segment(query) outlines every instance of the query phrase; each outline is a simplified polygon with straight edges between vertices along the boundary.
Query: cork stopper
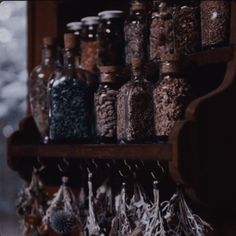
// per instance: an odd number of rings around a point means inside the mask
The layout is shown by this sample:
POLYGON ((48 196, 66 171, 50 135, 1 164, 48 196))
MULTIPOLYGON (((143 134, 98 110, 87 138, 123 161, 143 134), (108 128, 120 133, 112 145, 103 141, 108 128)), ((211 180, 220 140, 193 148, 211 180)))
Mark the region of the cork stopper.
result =
POLYGON ((101 73, 117 73, 115 72, 119 71, 119 67, 115 66, 100 66, 99 69, 101 73))
POLYGON ((176 53, 162 53, 160 56, 160 58, 162 62, 167 61, 176 61, 174 62, 179 61, 181 60, 181 58, 180 54, 176 53))
POLYGON ((44 38, 43 36, 43 45, 50 45, 48 46, 52 45, 55 45, 56 43, 56 38, 54 37, 49 36, 45 36, 44 38))
POLYGON ((139 0, 133 0, 131 3, 130 9, 134 11, 137 10, 137 11, 140 10, 146 10, 146 6, 144 2, 139 0))
POLYGON ((141 67, 142 65, 142 59, 138 58, 132 58, 131 61, 132 66, 135 67, 141 67))
POLYGON ((76 48, 76 36, 72 33, 68 33, 64 34, 64 47, 67 48, 71 49, 76 48))
POLYGON ((179 73, 183 70, 180 68, 182 67, 181 62, 181 58, 180 54, 174 53, 166 53, 161 55, 160 72, 164 74, 173 73, 179 73))

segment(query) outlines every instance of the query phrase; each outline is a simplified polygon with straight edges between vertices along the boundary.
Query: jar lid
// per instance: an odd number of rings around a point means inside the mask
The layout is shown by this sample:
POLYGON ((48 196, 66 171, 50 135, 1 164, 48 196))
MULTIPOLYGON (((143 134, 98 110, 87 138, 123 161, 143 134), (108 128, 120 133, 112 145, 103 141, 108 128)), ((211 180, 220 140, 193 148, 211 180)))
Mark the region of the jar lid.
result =
POLYGON ((54 37, 49 36, 45 36, 44 38, 43 36, 43 43, 44 45, 48 45, 51 46, 56 44, 56 38, 54 37))
POLYGON ((94 25, 99 24, 99 17, 95 16, 89 16, 85 17, 81 19, 82 25, 94 25))
POLYGON ((124 16, 124 12, 120 10, 105 10, 107 11, 102 11, 98 13, 98 16, 101 18, 99 19, 103 19, 118 18, 122 18, 124 16))
POLYGON ((66 25, 69 30, 76 31, 81 29, 82 27, 82 23, 80 22, 70 22, 66 25))
POLYGON ((64 35, 64 46, 65 48, 69 48, 72 49, 76 47, 76 36, 72 33, 67 33, 65 34, 64 35))

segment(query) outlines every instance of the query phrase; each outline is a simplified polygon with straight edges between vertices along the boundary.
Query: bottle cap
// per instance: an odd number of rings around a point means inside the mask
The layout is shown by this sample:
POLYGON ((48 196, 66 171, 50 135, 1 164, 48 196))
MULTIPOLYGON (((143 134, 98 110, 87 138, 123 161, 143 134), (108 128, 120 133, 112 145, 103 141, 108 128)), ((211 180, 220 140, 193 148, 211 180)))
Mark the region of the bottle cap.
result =
POLYGON ((99 17, 95 16, 89 16, 85 17, 81 19, 82 25, 94 25, 99 24, 99 17))
POLYGON ((56 38, 54 37, 49 36, 45 36, 44 38, 43 36, 43 44, 46 45, 55 45, 56 43, 56 38))
POLYGON ((67 33, 65 34, 64 35, 64 47, 67 48, 71 48, 71 49, 76 47, 76 36, 72 33, 67 33))
POLYGON ((80 22, 70 22, 66 25, 68 30, 75 31, 81 30, 82 27, 82 23, 80 22))
POLYGON ((105 10, 107 11, 102 11, 98 13, 98 15, 100 18, 101 19, 105 19, 118 18, 122 18, 124 16, 124 12, 120 10, 105 10))

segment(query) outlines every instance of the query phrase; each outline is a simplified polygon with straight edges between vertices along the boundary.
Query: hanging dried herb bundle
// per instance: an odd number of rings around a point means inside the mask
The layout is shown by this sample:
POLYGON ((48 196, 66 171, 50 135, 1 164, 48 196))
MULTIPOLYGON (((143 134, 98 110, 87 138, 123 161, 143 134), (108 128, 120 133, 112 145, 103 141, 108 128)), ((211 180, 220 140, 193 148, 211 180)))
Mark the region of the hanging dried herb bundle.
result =
POLYGON ((164 217, 168 224, 169 229, 168 230, 169 234, 167 235, 176 236, 182 235, 195 236, 204 236, 206 232, 210 229, 212 230, 211 226, 197 215, 193 213, 191 209, 189 207, 184 198, 184 196, 180 189, 178 189, 177 193, 174 194, 170 200, 171 201, 164 202, 162 203, 163 211, 166 215, 164 217))
POLYGON ((68 179, 67 177, 63 177, 62 180, 62 184, 57 193, 54 194, 54 197, 50 203, 50 207, 48 209, 44 218, 43 217, 43 222, 45 225, 49 225, 53 230, 59 234, 67 234, 74 230, 76 228, 80 226, 79 211, 75 197, 72 191, 67 185, 68 179))
POLYGON ((40 180, 38 174, 38 170, 34 169, 32 174, 32 178, 30 183, 29 186, 24 188, 19 192, 17 201, 16 205, 17 213, 23 221, 23 235, 27 236, 31 236, 34 232, 37 235, 41 235, 40 232, 40 228, 42 219, 45 213, 47 205, 47 196, 45 192, 44 191, 42 182, 40 180))

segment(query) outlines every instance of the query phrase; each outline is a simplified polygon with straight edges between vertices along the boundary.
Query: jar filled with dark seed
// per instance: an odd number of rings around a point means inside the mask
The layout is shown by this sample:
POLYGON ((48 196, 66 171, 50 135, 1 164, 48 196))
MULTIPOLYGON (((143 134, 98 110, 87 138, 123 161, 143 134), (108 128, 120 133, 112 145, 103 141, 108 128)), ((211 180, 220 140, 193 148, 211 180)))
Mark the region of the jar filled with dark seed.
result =
POLYGON ((99 18, 95 16, 89 16, 91 17, 86 17, 81 19, 82 24, 81 39, 80 45, 81 53, 81 68, 88 71, 92 73, 94 73, 98 72, 97 64, 98 52, 98 46, 97 31, 99 22, 99 18))
POLYGON ((79 66, 80 66, 81 61, 80 58, 80 53, 81 55, 80 48, 80 40, 82 27, 82 23, 80 22, 71 22, 66 25, 67 27, 68 34, 69 33, 73 33, 76 37, 76 65, 79 66))
POLYGON ((64 35, 64 42, 65 46, 64 55, 64 67, 63 72, 60 77, 55 80, 51 85, 50 91, 49 106, 49 137, 50 141, 55 142, 82 142, 87 141, 90 137, 90 129, 92 114, 91 110, 92 98, 91 94, 87 85, 84 81, 85 79, 78 77, 78 72, 76 71, 75 60, 76 37, 72 34, 68 33, 64 35))
POLYGON ((111 10, 107 11, 103 11, 98 14, 98 15, 100 19, 100 23, 98 29, 98 62, 99 66, 114 66, 112 65, 122 66, 125 64, 124 61, 124 54, 125 56, 124 49, 124 18, 123 11, 115 10, 111 10))
POLYGON ((148 35, 147 14, 147 7, 144 1, 140 0, 132 0, 131 3, 130 7, 129 14, 125 22, 124 33, 125 31, 125 42, 126 60, 126 64, 129 65, 131 64, 131 59, 135 57, 138 57, 143 59, 144 62, 147 57, 147 53, 148 35))
POLYGON ((174 28, 175 34, 174 32, 175 40, 174 38, 175 47, 175 51, 182 54, 189 54, 194 53, 200 50, 201 48, 201 33, 200 10, 200 0, 178 0, 180 1, 175 1, 173 14, 174 22, 174 28))
POLYGON ((98 69, 100 69, 100 84, 98 89, 95 95, 95 100, 94 98, 95 103, 96 123, 96 133, 98 142, 103 143, 112 143, 116 142, 116 138, 117 116, 116 110, 117 105, 116 100, 117 102, 117 92, 119 88, 119 77, 118 68, 113 66, 102 66, 98 69))
POLYGON ((201 25, 202 33, 201 31, 202 39, 202 47, 205 48, 213 48, 227 45, 229 42, 230 20, 230 15, 231 1, 227 0, 214 0, 208 1, 202 0, 201 3, 201 25))
POLYGON ((142 61, 137 58, 131 59, 132 67, 132 79, 120 88, 117 98, 117 138, 119 142, 136 143, 149 142, 153 140, 154 134, 153 106, 152 91, 152 84, 148 81, 146 79, 143 73, 142 65, 142 61))
POLYGON ((48 131, 48 109, 47 88, 48 82, 51 74, 53 73, 57 66, 57 60, 56 53, 57 49, 55 39, 51 37, 43 37, 42 54, 42 59, 40 65, 36 66, 32 71, 30 75, 29 82, 29 95, 31 111, 35 121, 37 127, 41 135, 43 142, 46 142, 48 131))
POLYGON ((184 117, 185 110, 192 97, 191 88, 188 80, 182 75, 182 71, 180 65, 180 56, 177 54, 166 54, 161 56, 160 71, 160 78, 155 87, 153 92, 154 108, 155 132, 157 137, 159 141, 167 141, 169 136, 176 121, 183 119, 184 117))
POLYGON ((152 3, 152 10, 150 14, 150 20, 149 18, 150 23, 149 44, 149 59, 152 61, 158 62, 160 59, 160 55, 165 52, 167 53, 175 51, 174 50, 174 35, 173 12, 173 5, 170 1, 164 0, 153 0, 152 3))

